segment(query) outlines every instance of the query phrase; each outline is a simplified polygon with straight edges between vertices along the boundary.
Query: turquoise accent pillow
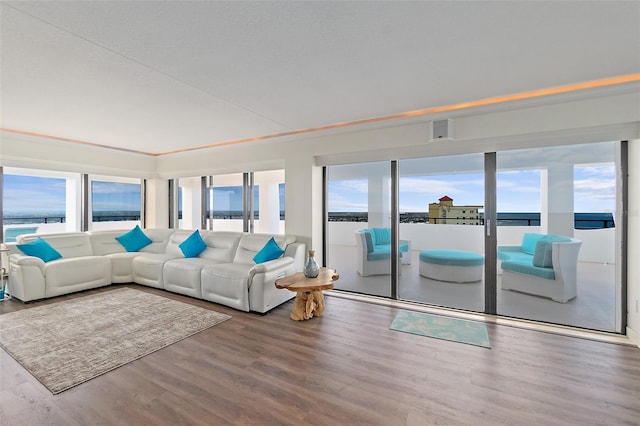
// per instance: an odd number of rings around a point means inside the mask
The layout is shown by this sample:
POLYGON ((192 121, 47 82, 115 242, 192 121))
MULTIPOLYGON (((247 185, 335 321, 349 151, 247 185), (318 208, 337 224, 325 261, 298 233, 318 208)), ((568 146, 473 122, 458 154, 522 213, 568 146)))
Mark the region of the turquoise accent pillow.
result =
POLYGON ((532 261, 533 265, 537 267, 550 268, 553 266, 552 261, 552 241, 542 239, 537 242, 532 261))
POLYGON ((63 256, 56 250, 47 242, 39 237, 34 240, 28 243, 22 244, 17 244, 16 247, 25 254, 30 256, 34 256, 39 258, 45 262, 47 262, 61 258, 63 256))
POLYGON ((129 252, 136 252, 148 245, 152 243, 152 240, 146 236, 140 227, 137 224, 134 228, 126 233, 114 238, 129 252))
POLYGON ((253 261, 257 264, 263 263, 267 261, 273 260, 281 257, 284 252, 276 243, 272 236, 257 254, 253 257, 253 261))
POLYGON ((551 268, 553 267, 552 258, 552 242, 568 242, 572 241, 568 238, 554 235, 545 235, 537 241, 533 255, 532 264, 537 267, 551 268))
POLYGON ((198 256, 202 251, 207 248, 206 244, 203 240, 198 230, 196 230, 185 240, 179 245, 179 247, 183 253, 186 258, 190 258, 198 256))
POLYGON ((365 238, 367 249, 367 253, 371 253, 374 251, 374 247, 373 238, 371 232, 368 230, 364 230, 363 233, 365 238))

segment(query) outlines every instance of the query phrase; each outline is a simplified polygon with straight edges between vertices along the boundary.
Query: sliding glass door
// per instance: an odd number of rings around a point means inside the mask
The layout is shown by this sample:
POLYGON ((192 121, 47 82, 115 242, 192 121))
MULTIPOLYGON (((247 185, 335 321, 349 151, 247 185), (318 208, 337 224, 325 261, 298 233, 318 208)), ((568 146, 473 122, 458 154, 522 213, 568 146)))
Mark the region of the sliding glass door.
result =
POLYGON ((624 314, 622 248, 623 236, 621 203, 624 174, 621 169, 624 146, 620 141, 526 149, 490 153, 470 154, 331 166, 327 167, 327 263, 339 271, 342 277, 336 284, 337 289, 440 306, 597 330, 622 332, 624 314))
POLYGON ((327 264, 339 271, 341 278, 333 284, 336 289, 387 297, 391 297, 391 194, 391 170, 389 162, 377 162, 360 164, 329 167, 327 173, 328 211, 327 236, 327 264))
POLYGON ((617 174, 620 142, 602 143, 509 151, 497 153, 498 259, 498 313, 507 316, 608 331, 619 331, 620 303, 616 296, 620 294, 619 276, 619 235, 617 207, 619 180, 617 174))
POLYGON ((462 155, 401 160, 399 164, 399 231, 401 258, 401 270, 398 296, 401 299, 480 312, 484 311, 484 163, 483 154, 462 155))

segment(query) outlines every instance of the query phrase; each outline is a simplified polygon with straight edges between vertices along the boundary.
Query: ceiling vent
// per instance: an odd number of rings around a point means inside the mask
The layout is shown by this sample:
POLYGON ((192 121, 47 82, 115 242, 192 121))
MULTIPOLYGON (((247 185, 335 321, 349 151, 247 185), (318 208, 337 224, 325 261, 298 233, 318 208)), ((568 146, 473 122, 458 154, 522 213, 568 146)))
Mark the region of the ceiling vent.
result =
POLYGON ((453 140, 454 137, 453 132, 453 120, 451 119, 432 121, 430 127, 430 141, 443 140, 453 140))

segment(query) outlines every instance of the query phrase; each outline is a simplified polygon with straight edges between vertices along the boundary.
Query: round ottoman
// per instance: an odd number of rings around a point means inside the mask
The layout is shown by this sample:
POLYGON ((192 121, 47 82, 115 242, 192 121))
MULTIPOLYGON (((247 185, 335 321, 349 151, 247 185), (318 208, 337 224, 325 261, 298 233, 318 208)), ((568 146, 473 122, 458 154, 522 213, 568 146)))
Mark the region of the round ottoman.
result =
POLYGON ((477 253, 459 250, 446 250, 425 250, 420 252, 419 259, 419 274, 424 277, 436 280, 457 283, 481 281, 483 273, 484 257, 477 253))

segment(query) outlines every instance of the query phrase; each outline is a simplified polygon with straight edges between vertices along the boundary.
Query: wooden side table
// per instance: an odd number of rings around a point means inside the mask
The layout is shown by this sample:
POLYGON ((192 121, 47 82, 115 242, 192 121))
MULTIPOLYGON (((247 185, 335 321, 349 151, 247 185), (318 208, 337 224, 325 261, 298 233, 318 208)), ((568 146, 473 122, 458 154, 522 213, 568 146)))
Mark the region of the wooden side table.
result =
POLYGON ((322 291, 332 289, 334 281, 338 280, 339 276, 334 269, 326 268, 322 267, 317 278, 308 278, 301 272, 275 280, 276 288, 289 290, 297 293, 290 318, 297 321, 310 319, 315 316, 321 316, 324 311, 324 297, 322 291))

